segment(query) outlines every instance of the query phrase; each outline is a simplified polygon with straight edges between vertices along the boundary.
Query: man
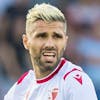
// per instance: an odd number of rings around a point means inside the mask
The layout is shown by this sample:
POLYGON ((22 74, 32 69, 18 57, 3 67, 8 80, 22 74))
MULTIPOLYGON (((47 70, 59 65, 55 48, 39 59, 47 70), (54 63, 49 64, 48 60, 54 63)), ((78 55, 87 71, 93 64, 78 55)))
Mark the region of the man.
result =
POLYGON ((23 43, 25 47, 29 52, 34 70, 30 70, 30 71, 25 73, 14 85, 6 95, 4 100, 97 100, 95 90, 90 78, 85 73, 81 68, 73 64, 62 57, 63 55, 64 50, 66 47, 66 45, 68 37, 66 33, 67 28, 66 21, 64 16, 59 9, 55 7, 48 4, 42 3, 44 4, 36 5, 31 9, 27 15, 26 26, 26 36, 24 33, 23 38, 23 43))

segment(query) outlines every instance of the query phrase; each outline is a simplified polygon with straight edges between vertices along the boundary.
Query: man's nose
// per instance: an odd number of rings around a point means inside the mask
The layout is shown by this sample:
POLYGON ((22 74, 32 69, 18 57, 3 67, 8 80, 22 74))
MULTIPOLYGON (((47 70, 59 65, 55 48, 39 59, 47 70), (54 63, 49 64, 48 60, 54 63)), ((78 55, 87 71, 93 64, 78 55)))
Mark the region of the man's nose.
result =
POLYGON ((48 38, 46 42, 45 46, 50 47, 54 47, 54 42, 52 38, 48 38))

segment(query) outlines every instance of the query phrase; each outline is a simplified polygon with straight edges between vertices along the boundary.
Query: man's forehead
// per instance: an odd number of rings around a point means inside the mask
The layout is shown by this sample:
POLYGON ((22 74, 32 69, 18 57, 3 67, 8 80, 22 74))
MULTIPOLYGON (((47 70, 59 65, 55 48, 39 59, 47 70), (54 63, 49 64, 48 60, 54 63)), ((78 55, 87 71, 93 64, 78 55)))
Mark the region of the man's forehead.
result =
POLYGON ((36 21, 35 22, 30 24, 28 27, 28 31, 30 34, 34 32, 35 31, 42 31, 50 29, 52 30, 52 29, 57 31, 57 30, 61 31, 60 30, 64 31, 64 23, 59 21, 47 22, 40 20, 36 21))
POLYGON ((58 21, 52 22, 47 22, 41 21, 37 21, 33 23, 32 26, 33 29, 36 28, 34 29, 41 28, 39 29, 44 28, 64 28, 64 24, 63 23, 58 21))

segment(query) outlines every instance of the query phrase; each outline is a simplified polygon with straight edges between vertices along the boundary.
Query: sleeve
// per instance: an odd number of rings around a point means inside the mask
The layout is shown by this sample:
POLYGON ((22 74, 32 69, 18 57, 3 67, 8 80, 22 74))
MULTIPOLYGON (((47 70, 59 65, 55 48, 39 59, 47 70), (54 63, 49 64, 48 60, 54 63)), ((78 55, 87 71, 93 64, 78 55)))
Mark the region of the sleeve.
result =
POLYGON ((29 75, 28 73, 30 72, 25 72, 18 80, 10 89, 6 95, 5 94, 4 100, 22 100, 22 98, 24 95, 28 87, 31 83, 30 73, 29 75))
POLYGON ((76 71, 72 73, 65 79, 64 90, 64 96, 65 100, 98 100, 96 94, 94 86, 91 80, 87 74, 83 72, 80 72, 76 71))
POLYGON ((16 82, 10 89, 6 95, 4 96, 4 100, 13 100, 15 88, 16 88, 16 82))

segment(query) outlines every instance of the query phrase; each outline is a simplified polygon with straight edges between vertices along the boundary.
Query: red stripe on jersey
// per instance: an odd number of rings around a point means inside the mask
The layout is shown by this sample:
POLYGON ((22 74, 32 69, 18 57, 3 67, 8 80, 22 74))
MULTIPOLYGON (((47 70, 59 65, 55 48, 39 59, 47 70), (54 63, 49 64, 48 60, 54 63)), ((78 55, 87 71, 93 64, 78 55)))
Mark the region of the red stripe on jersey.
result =
POLYGON ((18 79, 17 84, 20 84, 23 80, 25 77, 26 75, 27 77, 28 72, 26 72, 18 79))
POLYGON ((63 78, 65 81, 66 78, 71 72, 76 71, 82 71, 76 68, 73 68, 73 69, 65 74, 63 78))
POLYGON ((51 74, 47 77, 46 78, 37 80, 37 83, 41 83, 45 82, 49 80, 57 74, 62 67, 66 61, 66 59, 62 59, 61 63, 60 64, 56 70, 51 74))

